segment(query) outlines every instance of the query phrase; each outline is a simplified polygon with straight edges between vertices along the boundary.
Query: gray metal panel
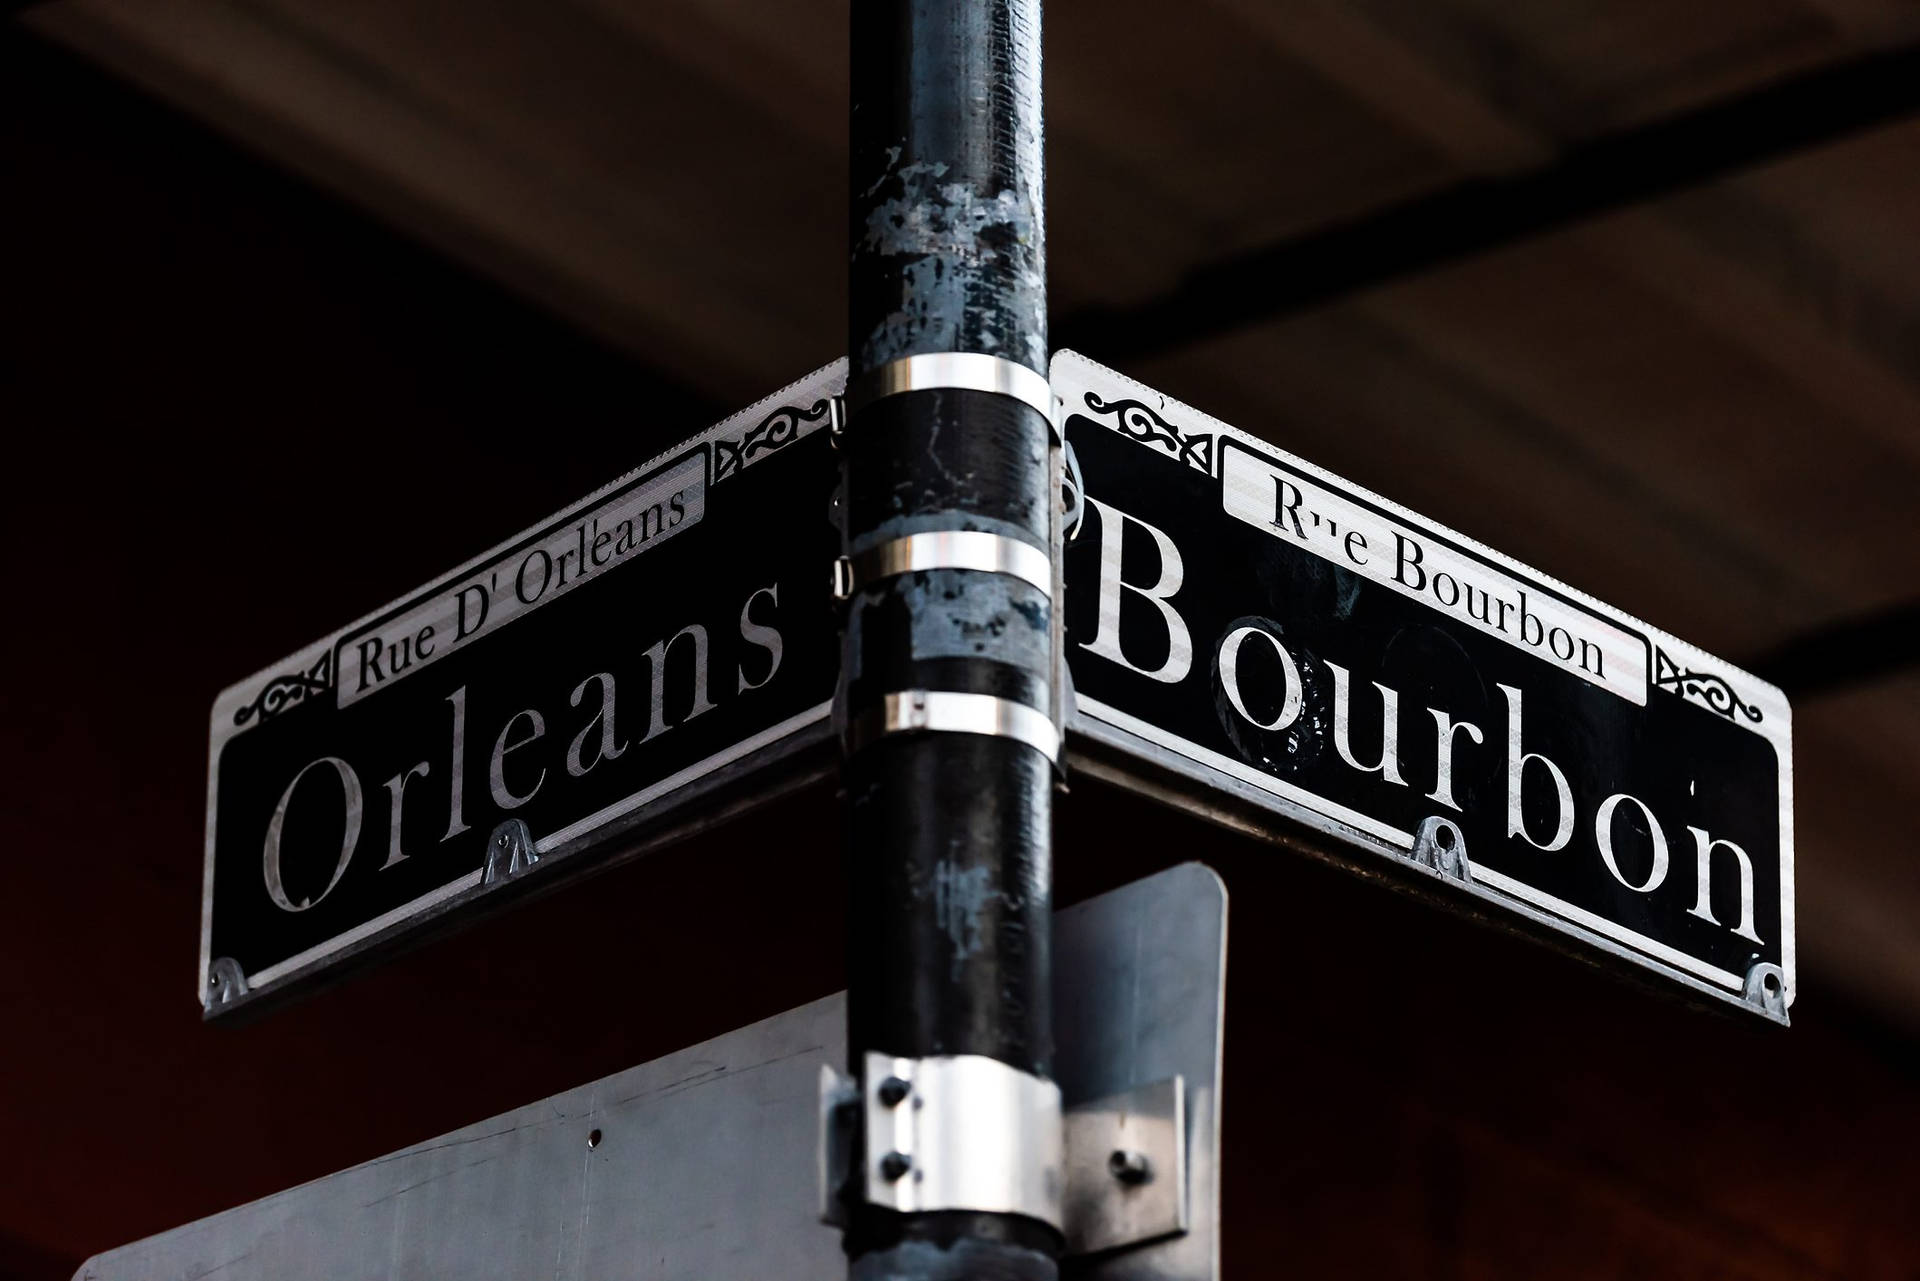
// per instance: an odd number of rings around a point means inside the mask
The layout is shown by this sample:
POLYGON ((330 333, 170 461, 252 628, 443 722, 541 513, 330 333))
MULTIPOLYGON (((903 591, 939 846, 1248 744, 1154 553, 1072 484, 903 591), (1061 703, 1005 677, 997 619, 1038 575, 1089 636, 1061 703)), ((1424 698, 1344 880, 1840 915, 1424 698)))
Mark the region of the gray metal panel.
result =
POLYGON ((1191 1227, 1186 1235, 1111 1255, 1092 1274, 1106 1281, 1218 1277, 1219 1234, 1219 1126, 1226 928, 1226 891, 1218 876, 1203 864, 1189 863, 1131 884, 1061 914, 1055 926, 1057 1070, 1068 1106, 1178 1075, 1185 1078, 1191 1227))
MULTIPOLYGON (((777 1276, 795 1281, 843 1281, 846 1270, 837 1230, 819 1223, 816 1157, 819 1071, 844 1059, 844 998, 838 994, 377 1160, 94 1257, 75 1275, 93 1281, 219 1276, 225 1281, 312 1276, 347 1281, 446 1276, 478 1281, 532 1277, 709 1281, 777 1276)), ((1188 864, 1069 909, 1057 917, 1060 1083, 1070 1105, 1181 1073, 1188 1081, 1192 1234, 1100 1260, 1087 1276, 1212 1281, 1217 1274, 1217 1132, 1225 891, 1209 869, 1188 864)))
POLYGON ((836 995, 391 1155, 98 1256, 81 1267, 79 1278, 335 1278, 706 1278, 786 1275, 838 1279, 845 1272, 836 1234, 814 1218, 814 1097, 819 1062, 839 1060, 844 1036, 843 1000, 836 995))

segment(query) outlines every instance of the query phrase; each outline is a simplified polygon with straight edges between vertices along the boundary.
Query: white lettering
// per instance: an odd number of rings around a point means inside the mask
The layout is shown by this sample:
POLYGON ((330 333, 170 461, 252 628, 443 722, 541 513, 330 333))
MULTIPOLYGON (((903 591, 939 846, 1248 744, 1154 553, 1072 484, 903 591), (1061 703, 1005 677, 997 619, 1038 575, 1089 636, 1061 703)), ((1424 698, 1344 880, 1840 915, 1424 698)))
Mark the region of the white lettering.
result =
POLYGON ((669 729, 665 712, 667 659, 673 645, 683 637, 690 638, 694 648, 694 698, 686 719, 690 720, 715 707, 708 697, 708 660, 709 638, 705 627, 699 624, 689 624, 671 637, 650 647, 645 653, 650 665, 651 681, 651 716, 649 729, 642 741, 651 740, 669 729))
POLYGON ((338 757, 324 757, 307 764, 290 782, 280 798, 270 819, 263 848, 263 875, 270 899, 285 912, 304 912, 326 897, 340 880, 356 847, 362 822, 363 798, 359 777, 348 763, 338 757), (331 878, 318 897, 303 900, 297 904, 290 901, 283 884, 280 853, 281 839, 289 803, 300 782, 308 772, 321 765, 330 765, 338 773, 344 796, 345 827, 339 856, 331 878))
POLYGON ((1736 857, 1740 878, 1740 924, 1734 932, 1757 943, 1762 941, 1755 929, 1754 874, 1750 856, 1742 847, 1728 840, 1712 837, 1704 830, 1689 825, 1688 829, 1695 839, 1697 851, 1696 871, 1697 881, 1696 904, 1688 911, 1692 915, 1719 925, 1711 907, 1711 857, 1714 847, 1724 848, 1736 857))
POLYGON ((1185 678, 1191 668, 1192 652, 1191 635, 1185 622, 1168 602, 1180 590, 1185 577, 1182 556, 1168 534, 1089 496, 1086 501, 1099 515, 1101 546, 1096 633, 1092 641, 1082 643, 1082 647, 1157 682, 1176 683, 1185 678), (1168 657, 1157 669, 1142 668, 1128 659, 1121 649, 1120 618, 1123 589, 1144 598, 1160 612, 1168 632, 1168 657), (1124 580, 1122 561, 1124 524, 1129 521, 1148 533, 1158 547, 1161 573, 1153 586, 1145 587, 1124 580))
POLYGON ((1537 848, 1550 852, 1564 848, 1569 842, 1574 826, 1573 802, 1567 778, 1559 767, 1543 755, 1522 752, 1522 692, 1515 687, 1499 684, 1509 706, 1507 733, 1507 835, 1521 837, 1537 848), (1522 803, 1525 765, 1536 760, 1547 769, 1556 789, 1558 805, 1555 836, 1544 844, 1534 839, 1524 826, 1522 803))
POLYGON ((582 680, 572 691, 569 698, 570 706, 580 708, 589 682, 599 682, 601 695, 601 708, 571 741, 566 761, 567 772, 574 777, 582 776, 601 761, 617 759, 625 750, 627 745, 616 742, 615 715, 615 680, 610 673, 597 673, 582 680), (597 724, 599 731, 594 758, 588 761, 584 755, 588 739, 592 736, 597 724))
POLYGON ((420 762, 408 770, 389 779, 385 785, 391 794, 389 856, 382 866, 382 870, 404 860, 407 856, 402 851, 401 845, 402 825, 402 810, 406 784, 414 777, 426 777, 429 773, 428 762, 420 762))
POLYGON ((750 613, 753 603, 762 596, 768 597, 773 607, 778 608, 778 583, 754 591, 743 605, 739 620, 739 628, 742 639, 767 651, 769 659, 766 675, 758 680, 749 680, 743 666, 737 674, 737 694, 762 687, 769 683, 777 672, 783 658, 784 646, 781 634, 774 627, 754 622, 750 613))
POLYGON ((1598 808, 1595 818, 1595 836, 1603 861, 1611 873, 1623 886, 1641 893, 1651 892, 1663 883, 1669 867, 1669 848, 1664 832, 1650 808, 1644 802, 1628 794, 1618 793, 1609 796, 1598 808), (1630 802, 1639 808, 1646 819, 1653 846, 1653 859, 1645 883, 1635 885, 1619 869, 1613 846, 1613 814, 1621 802, 1630 802))
POLYGON ((531 801, 543 784, 546 776, 546 770, 543 766, 531 789, 523 795, 516 795, 509 790, 504 777, 505 761, 507 753, 530 744, 545 734, 546 729, 543 718, 537 710, 528 709, 516 713, 502 729, 490 758, 489 769, 490 791, 495 804, 503 810, 515 809, 531 801), (510 742, 514 727, 524 718, 530 722, 530 731, 526 736, 510 742))
POLYGON ((1277 637, 1259 627, 1248 625, 1232 630, 1222 641, 1218 652, 1219 668, 1223 687, 1231 704, 1239 715, 1261 730, 1276 731, 1292 723, 1299 715, 1302 705, 1301 679, 1294 661, 1277 637), (1247 709, 1239 685, 1238 662, 1242 645, 1251 635, 1259 635, 1267 640, 1281 660, 1284 685, 1281 708, 1271 722, 1262 722, 1247 709))
POLYGON ((1397 761, 1397 691, 1377 682, 1372 683, 1382 696, 1383 716, 1382 741, 1380 760, 1371 766, 1363 764, 1354 756, 1350 743, 1350 677, 1346 669, 1330 661, 1324 663, 1333 674, 1334 692, 1333 726, 1336 751, 1349 766, 1364 772, 1379 772, 1387 782, 1405 786, 1397 761))
POLYGON ((1448 714, 1436 709, 1428 708, 1436 722, 1438 735, 1436 785, 1428 798, 1459 811, 1462 807, 1455 800, 1453 789, 1453 746, 1455 734, 1461 730, 1465 730, 1474 744, 1484 743, 1484 736, 1479 728, 1468 722, 1454 722, 1448 714))

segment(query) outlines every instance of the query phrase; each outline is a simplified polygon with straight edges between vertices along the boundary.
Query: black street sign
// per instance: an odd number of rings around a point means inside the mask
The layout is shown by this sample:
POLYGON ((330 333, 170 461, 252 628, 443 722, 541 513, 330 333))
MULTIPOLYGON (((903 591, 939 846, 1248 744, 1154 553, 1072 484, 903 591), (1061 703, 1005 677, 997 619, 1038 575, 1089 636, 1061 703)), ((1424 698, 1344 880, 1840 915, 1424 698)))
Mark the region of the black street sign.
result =
MULTIPOLYGON (((1783 694, 1752 676, 1442 527, 1070 352, 1053 360, 1052 386, 1084 480, 1085 514, 1065 557, 1067 652, 1075 693, 1070 743, 1081 766, 1118 759, 1137 781, 1173 780, 1196 809, 1234 802, 1274 812, 1327 836, 1344 856, 1384 855, 1528 922, 1784 1020, 1794 989, 1790 712, 1783 694)), ((702 434, 443 578, 221 694, 213 713, 200 987, 210 1016, 233 1011, 477 903, 556 879, 707 817, 744 791, 825 767, 839 652, 826 572, 840 546, 828 509, 836 470, 825 429, 845 372, 838 362, 702 434)))
POLYGON ((769 766, 827 759, 829 707, 839 662, 827 574, 840 545, 828 508, 836 468, 828 439, 829 399, 841 391, 845 362, 837 362, 691 440, 450 574, 223 693, 213 707, 200 984, 208 1014, 229 1012, 480 899, 552 878, 587 857, 632 847, 695 799, 718 805, 727 785, 751 773, 764 789, 769 766))
POLYGON ((1053 360, 1052 383, 1084 481, 1085 516, 1066 556, 1068 654, 1076 691, 1075 732, 1202 789, 1282 813, 1340 841, 1449 878, 1465 894, 1783 1021, 1794 990, 1790 711, 1783 694, 1741 670, 1284 452, 1068 352, 1053 360))

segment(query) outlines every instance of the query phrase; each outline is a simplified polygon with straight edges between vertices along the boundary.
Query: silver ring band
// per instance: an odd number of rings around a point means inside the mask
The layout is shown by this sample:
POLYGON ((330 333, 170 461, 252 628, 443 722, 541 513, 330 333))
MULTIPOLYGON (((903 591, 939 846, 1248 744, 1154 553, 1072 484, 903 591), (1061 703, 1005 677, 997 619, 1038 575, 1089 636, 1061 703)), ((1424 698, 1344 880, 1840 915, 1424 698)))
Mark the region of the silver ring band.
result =
POLYGON ((834 578, 836 596, 843 600, 859 587, 902 574, 935 569, 958 569, 1009 575, 1029 583, 1051 599, 1053 574, 1050 557, 1044 551, 1018 539, 985 531, 942 530, 924 531, 887 541, 842 561, 843 568, 837 566, 834 578))
POLYGON ((1060 745, 1060 730, 1046 714, 1024 704, 990 695, 952 691, 909 690, 885 693, 880 706, 856 717, 848 728, 846 747, 849 755, 887 734, 925 731, 967 733, 1014 739, 1038 750, 1052 763, 1057 763, 1060 745))
POLYGON ((980 353, 951 352, 918 354, 894 360, 849 382, 845 396, 850 410, 858 410, 878 400, 904 392, 933 389, 973 390, 1011 397, 1037 410, 1058 433, 1052 394, 1048 378, 1022 365, 1002 357, 980 353))

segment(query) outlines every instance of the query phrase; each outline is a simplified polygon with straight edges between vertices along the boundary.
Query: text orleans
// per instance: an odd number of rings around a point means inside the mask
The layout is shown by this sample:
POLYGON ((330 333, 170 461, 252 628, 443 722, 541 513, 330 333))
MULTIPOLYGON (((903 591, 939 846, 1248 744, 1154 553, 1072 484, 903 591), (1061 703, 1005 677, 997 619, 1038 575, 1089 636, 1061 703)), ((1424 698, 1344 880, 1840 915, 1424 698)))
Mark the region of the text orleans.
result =
MULTIPOLYGON (((262 871, 269 899, 288 913, 307 911, 328 897, 344 876, 357 850, 365 811, 364 789, 357 770, 341 757, 323 756, 306 764, 286 785, 269 820, 262 851, 262 871), (289 807, 306 777, 328 773, 336 775, 345 806, 345 828, 335 864, 325 887, 317 894, 294 901, 283 879, 281 844, 289 807)), ((623 741, 618 730, 615 675, 605 671, 589 674, 574 685, 568 697, 569 706, 588 713, 557 762, 574 779, 716 708, 709 685, 709 632, 703 624, 691 623, 641 652, 649 670, 649 693, 647 730, 635 741, 623 741), (683 653, 691 681, 676 686, 691 698, 673 697, 672 704, 688 708, 677 720, 669 712, 669 663, 683 653)), ((517 761, 548 736, 548 721, 538 708, 524 708, 509 716, 494 738, 486 767, 487 795, 496 811, 509 814, 531 802, 549 782, 550 764, 541 764, 529 775, 529 765, 517 761)), ((767 621, 779 604, 779 585, 775 584, 752 591, 738 613, 739 636, 760 658, 751 673, 744 663, 736 673, 735 695, 766 687, 773 680, 785 655, 782 634, 767 621)), ((463 685, 445 697, 452 722, 446 764, 448 824, 441 843, 468 831, 466 786, 467 688, 463 685)), ((402 818, 413 783, 433 777, 432 764, 423 760, 386 780, 389 837, 383 871, 410 857, 402 845, 402 818)))

